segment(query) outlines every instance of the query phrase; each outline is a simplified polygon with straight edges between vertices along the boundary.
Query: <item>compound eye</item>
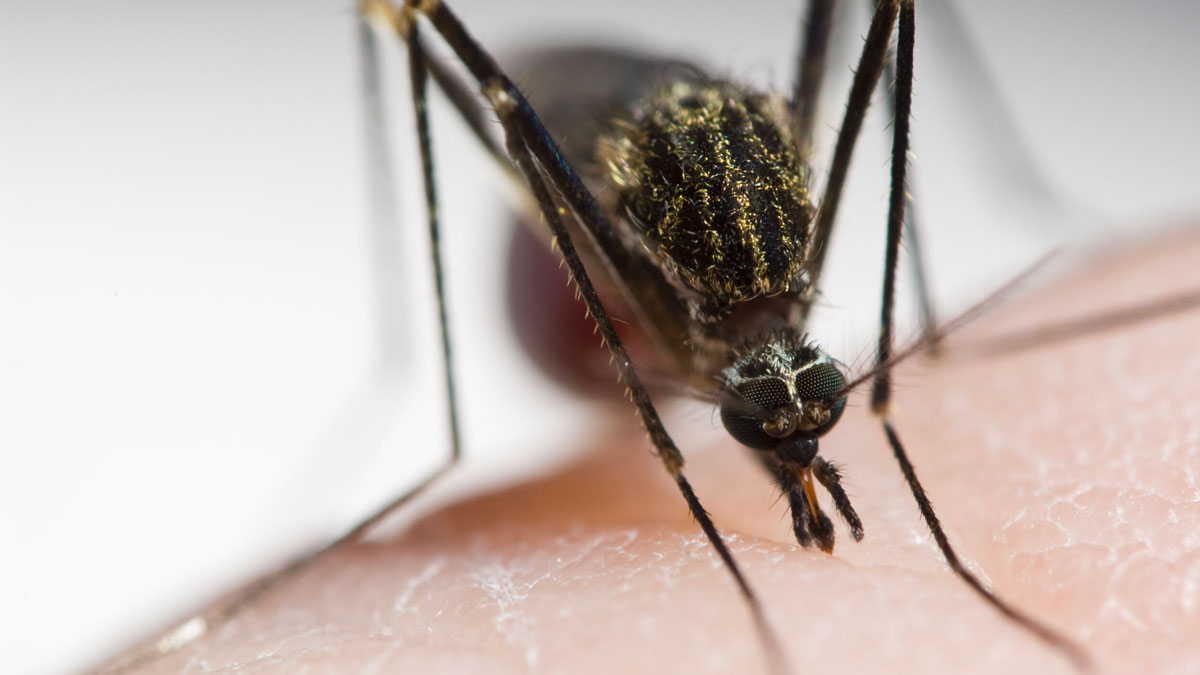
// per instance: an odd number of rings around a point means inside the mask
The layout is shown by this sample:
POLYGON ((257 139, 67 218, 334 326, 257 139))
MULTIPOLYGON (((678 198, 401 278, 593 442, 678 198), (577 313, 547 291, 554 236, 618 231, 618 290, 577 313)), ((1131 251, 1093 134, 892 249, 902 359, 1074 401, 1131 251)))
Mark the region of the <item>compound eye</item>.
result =
POLYGON ((829 431, 842 415, 847 399, 843 396, 834 398, 846 384, 844 377, 831 360, 815 364, 803 370, 796 375, 795 383, 799 398, 802 402, 799 428, 819 436, 829 431))
POLYGON ((770 449, 777 446, 780 438, 792 434, 798 422, 798 414, 787 386, 783 380, 771 375, 747 380, 723 390, 720 399, 720 413, 723 425, 734 439, 746 446, 757 449, 770 449))
POLYGON ((845 378, 831 361, 823 361, 803 369, 796 375, 795 382, 797 394, 800 400, 806 401, 817 400, 827 400, 842 389, 846 384, 845 378))

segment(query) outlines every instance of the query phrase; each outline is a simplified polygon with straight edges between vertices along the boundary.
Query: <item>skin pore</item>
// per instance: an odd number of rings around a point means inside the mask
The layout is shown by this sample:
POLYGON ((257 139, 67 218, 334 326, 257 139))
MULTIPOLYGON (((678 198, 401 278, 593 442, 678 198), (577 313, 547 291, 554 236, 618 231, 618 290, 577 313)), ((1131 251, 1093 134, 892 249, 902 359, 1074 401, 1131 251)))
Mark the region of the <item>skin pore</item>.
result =
MULTIPOLYGON (((1200 356, 1200 310, 1188 311, 1009 354, 967 357, 972 342, 1011 330, 1030 329, 1200 287, 1200 237, 1190 232, 1098 258, 1079 272, 1021 294, 954 337, 943 362, 909 362, 898 371, 893 420, 958 552, 1000 596, 1077 641, 1093 657, 1099 672, 1193 672, 1200 667, 1200 356)), ((369 539, 313 566, 198 643, 157 662, 142 672, 438 672, 764 672, 764 660, 745 605, 626 409, 620 409, 579 460, 549 475, 472 497, 428 514, 403 531, 369 539)), ((1067 660, 1003 619, 947 571, 889 453, 882 431, 858 393, 836 429, 822 441, 822 455, 844 467, 847 488, 866 526, 866 540, 855 545, 840 521, 834 555, 799 548, 791 538, 784 505, 754 459, 718 430, 692 434, 668 406, 667 421, 689 454, 688 475, 760 597, 796 673, 875 672, 1072 673, 1067 660)))

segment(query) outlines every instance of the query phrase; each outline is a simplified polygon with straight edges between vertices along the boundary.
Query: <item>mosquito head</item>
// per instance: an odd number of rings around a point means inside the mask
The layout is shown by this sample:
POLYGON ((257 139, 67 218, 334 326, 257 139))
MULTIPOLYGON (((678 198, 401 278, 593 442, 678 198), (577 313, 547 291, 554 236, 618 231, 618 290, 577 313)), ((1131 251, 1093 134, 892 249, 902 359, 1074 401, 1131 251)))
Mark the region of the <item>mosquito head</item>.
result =
POLYGON ((837 467, 818 456, 818 439, 836 424, 846 405, 846 378, 832 358, 794 329, 773 331, 742 346, 735 363, 724 371, 725 380, 718 397, 722 421, 728 432, 739 442, 754 449, 788 501, 797 542, 804 547, 814 545, 831 554, 834 544, 833 524, 820 508, 814 486, 819 483, 829 492, 839 513, 848 525, 855 541, 863 539, 863 526, 840 483, 841 475, 837 467))
POLYGON ((831 429, 840 417, 845 407, 845 377, 831 357, 794 331, 777 331, 746 345, 733 365, 724 371, 725 381, 719 396, 721 419, 728 432, 739 442, 754 449, 774 451, 784 461, 808 467, 816 453, 816 439, 831 429))

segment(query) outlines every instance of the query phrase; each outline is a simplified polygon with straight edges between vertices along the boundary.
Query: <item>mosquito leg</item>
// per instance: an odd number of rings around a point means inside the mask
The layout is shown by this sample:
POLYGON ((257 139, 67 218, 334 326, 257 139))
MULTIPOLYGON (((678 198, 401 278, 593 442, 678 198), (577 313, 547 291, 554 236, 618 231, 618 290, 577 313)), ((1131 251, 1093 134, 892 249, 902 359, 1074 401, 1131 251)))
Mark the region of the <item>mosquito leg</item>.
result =
POLYGON ((876 374, 872 394, 872 407, 881 418, 888 441, 922 515, 945 559, 953 572, 1004 616, 1064 654, 1081 670, 1090 668, 1090 660, 1080 648, 1067 638, 999 598, 962 564, 947 537, 918 478, 911 462, 887 416, 891 395, 890 369, 887 365, 891 359, 894 293, 898 251, 907 196, 905 191, 915 35, 915 0, 900 0, 899 25, 895 91, 896 116, 893 127, 892 180, 889 208, 886 262, 876 374))
POLYGON ((823 77, 826 70, 826 59, 835 0, 811 0, 804 22, 799 53, 799 66, 794 80, 792 100, 793 110, 792 130, 798 157, 806 161, 811 151, 813 133, 823 77))
MULTIPOLYGON (((446 68, 422 46, 422 57, 429 76, 447 98, 478 141, 505 169, 511 171, 511 164, 503 150, 487 131, 488 121, 475 95, 459 76, 446 68)), ((398 31, 404 28, 395 24, 400 14, 391 11, 389 6, 369 1, 364 3, 360 30, 370 32, 371 24, 387 24, 387 28, 398 31)), ((369 64, 374 63, 374 43, 372 35, 362 43, 370 46, 372 58, 364 61, 369 64)), ((377 78, 379 74, 372 72, 367 76, 377 78)), ((378 89, 377 83, 373 86, 378 89)))
POLYGON ((891 424, 884 419, 883 425, 895 457, 903 473, 921 513, 951 570, 986 601, 1004 616, 1062 653, 1081 671, 1091 671, 1092 663, 1090 657, 1073 641, 1029 615, 1019 610, 998 597, 962 564, 950 543, 903 447, 891 424))
POLYGON ((856 141, 861 130, 872 92, 877 86, 887 54, 887 48, 898 11, 898 0, 880 0, 875 10, 854 77, 841 129, 837 141, 827 183, 817 215, 813 237, 814 256, 808 268, 811 279, 819 279, 830 236, 856 141))
POLYGON ((501 147, 491 136, 487 130, 488 121, 475 96, 458 75, 444 68, 439 61, 425 52, 424 56, 428 71, 433 80, 448 98, 460 116, 465 121, 475 137, 498 162, 498 164, 511 172, 511 163, 501 147))
POLYGON ((930 289, 928 262, 925 258, 918 221, 913 204, 909 204, 904 220, 903 239, 911 261, 913 270, 913 277, 916 293, 922 334, 930 338, 930 352, 936 354, 940 348, 936 333, 938 322, 930 289))
MULTIPOLYGON (((938 325, 929 289, 928 274, 928 267, 922 248, 918 218, 911 202, 905 212, 903 235, 904 244, 912 264, 913 278, 916 292, 922 332, 925 336, 931 336, 938 325)), ((883 81, 889 85, 896 81, 895 64, 889 59, 885 59, 883 77, 883 81)), ((891 118, 896 119, 896 103, 894 97, 884 95, 891 118)), ((875 4, 874 0, 867 0, 872 9, 875 4)), ((935 338, 931 345, 931 350, 935 348, 937 343, 935 338)))
POLYGON ((438 220, 437 196, 432 155, 432 143, 428 123, 426 86, 428 81, 428 72, 417 29, 414 23, 407 41, 412 87, 412 97, 417 125, 425 196, 427 208, 429 233, 440 328, 440 335, 443 351, 443 364, 451 431, 451 466, 461 457, 461 447, 449 323, 447 315, 444 282, 444 263, 440 245, 440 230, 438 220))
POLYGON ((749 585, 706 510, 702 506, 682 471, 683 458, 662 423, 603 307, 564 225, 542 175, 532 155, 521 139, 512 131, 511 116, 518 113, 508 92, 489 90, 489 97, 496 101, 496 109, 506 130, 508 152, 525 178, 553 235, 556 244, 564 258, 575 284, 617 365, 621 379, 625 382, 628 394, 637 407, 662 462, 675 481, 693 516, 735 580, 750 609, 773 669, 781 672, 786 671, 786 657, 763 611, 758 597, 749 585))
MULTIPOLYGON (((800 64, 793 90, 794 114, 792 128, 800 158, 807 158, 810 153, 814 126, 835 4, 835 0, 812 0, 805 22, 800 64)), ((937 324, 928 288, 927 271, 914 212, 911 208, 906 211, 904 234, 907 248, 911 256, 923 331, 928 335, 937 324)), ((819 219, 815 240, 819 246, 819 260, 832 227, 833 217, 838 205, 840 189, 845 177, 845 172, 834 169, 822 203, 822 211, 828 213, 827 219, 819 219), (835 186, 835 173, 838 177, 835 186)), ((886 56, 886 41, 882 59, 884 81, 891 83, 895 80, 894 66, 886 56)), ((853 91, 842 131, 850 128, 850 108, 856 103, 853 91)), ((895 118, 895 105, 892 97, 886 97, 890 111, 895 118)), ((848 162, 855 139, 849 137, 846 157, 848 162)), ((876 7, 876 0, 868 0, 873 12, 876 7)), ((863 105, 864 112, 869 98, 869 91, 863 105)), ((859 72, 863 72, 864 63, 860 61, 859 72)), ((887 30, 890 38, 891 27, 889 23, 887 30)), ((861 126, 861 114, 856 125, 861 126)), ((818 261, 815 270, 821 269, 818 261)), ((872 38, 868 36, 868 48, 872 38)), ((868 56, 864 47, 864 59, 868 56)))
MULTIPOLYGON (((913 50, 915 39, 915 9, 913 0, 903 0, 900 14, 899 47, 897 51, 894 99, 895 118, 893 124, 893 141, 890 191, 880 328, 876 357, 876 364, 886 364, 891 358, 894 324, 895 285, 900 241, 904 225, 907 199, 907 156, 909 148, 909 129, 911 114, 913 62, 913 50)), ((877 414, 886 415, 891 393, 890 369, 884 368, 876 374, 872 391, 872 408, 877 414)))

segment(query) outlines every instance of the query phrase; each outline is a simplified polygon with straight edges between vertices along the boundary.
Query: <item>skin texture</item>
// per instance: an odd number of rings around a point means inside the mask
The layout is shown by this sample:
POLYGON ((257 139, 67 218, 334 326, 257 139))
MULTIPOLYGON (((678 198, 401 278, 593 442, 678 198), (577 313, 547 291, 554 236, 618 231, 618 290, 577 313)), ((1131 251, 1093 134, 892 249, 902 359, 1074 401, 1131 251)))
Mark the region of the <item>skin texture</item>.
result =
MULTIPOLYGON (((1140 302, 1200 286, 1200 238, 1190 233, 1093 261, 1082 271, 1015 298, 955 337, 945 361, 908 363, 898 373, 893 419, 959 553, 1001 596, 1076 640, 1091 654, 1100 673, 1200 671, 1200 403, 1200 310, 1189 311, 1002 356, 958 358, 978 338, 1140 302)), ((424 516, 408 529, 352 546, 302 573, 207 638, 144 669, 155 673, 440 672, 764 672, 765 663, 743 602, 626 409, 620 409, 580 460, 541 478, 473 497, 424 516)), ((866 526, 866 540, 855 545, 840 522, 834 556, 798 548, 790 538, 786 510, 760 468, 720 431, 707 409, 668 407, 667 421, 689 458, 688 475, 759 595, 797 673, 1072 672, 1067 660, 1003 619, 948 572, 912 502, 862 392, 822 444, 822 455, 844 466, 848 490, 866 526)))

